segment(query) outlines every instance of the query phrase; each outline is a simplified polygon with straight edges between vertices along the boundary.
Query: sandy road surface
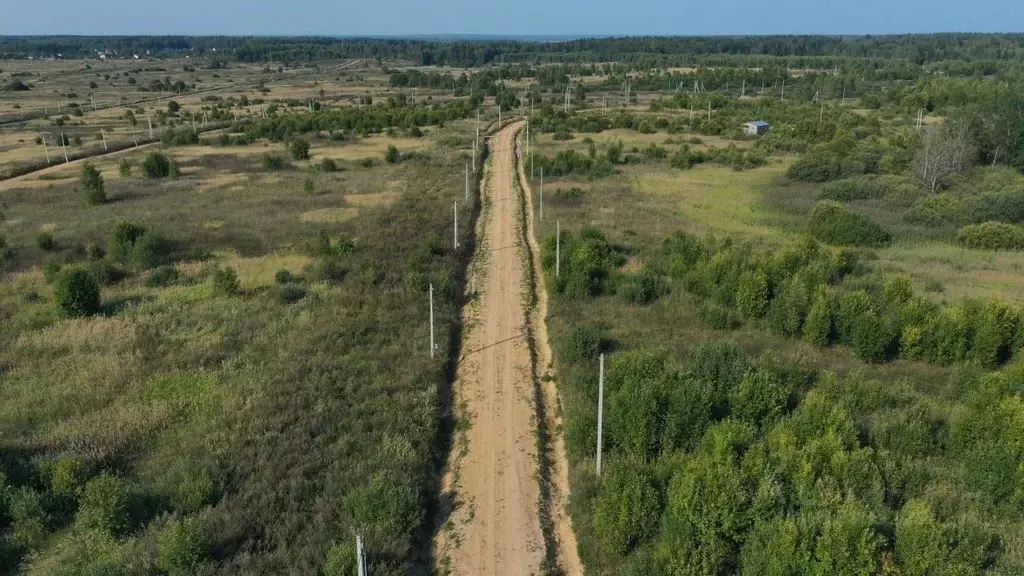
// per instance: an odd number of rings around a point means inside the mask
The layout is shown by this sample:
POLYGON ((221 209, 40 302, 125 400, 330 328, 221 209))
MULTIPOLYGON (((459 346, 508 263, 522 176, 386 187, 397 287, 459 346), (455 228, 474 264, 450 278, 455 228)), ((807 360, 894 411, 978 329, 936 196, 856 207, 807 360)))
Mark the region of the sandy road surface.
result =
POLYGON ((472 262, 467 293, 475 296, 463 311, 466 328, 454 388, 457 416, 469 426, 457 431, 443 489, 455 497, 455 508, 447 528, 440 531, 436 548, 439 564, 457 575, 538 575, 545 550, 539 515, 538 461, 536 447, 536 412, 531 358, 526 338, 525 275, 520 228, 520 198, 513 186, 513 142, 516 126, 499 131, 491 140, 491 159, 488 165, 482 215, 478 222, 478 246, 472 262))

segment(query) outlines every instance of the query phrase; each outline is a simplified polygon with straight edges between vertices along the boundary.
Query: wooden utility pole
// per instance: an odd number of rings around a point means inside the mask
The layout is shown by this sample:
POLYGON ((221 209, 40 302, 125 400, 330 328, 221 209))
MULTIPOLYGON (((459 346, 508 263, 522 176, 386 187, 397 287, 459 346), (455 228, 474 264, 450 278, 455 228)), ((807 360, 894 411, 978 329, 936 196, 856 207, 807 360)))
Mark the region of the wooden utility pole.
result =
POLYGON ((433 299, 433 286, 431 282, 429 286, 429 313, 430 335, 430 357, 433 358, 435 349, 434 334, 434 322, 433 299))
POLYGON ((477 140, 473 141, 472 164, 472 170, 475 175, 476 172, 476 167, 477 161, 476 163, 477 151, 477 140))
POLYGON ((42 143, 44 147, 44 152, 46 156, 46 160, 48 165, 50 164, 50 158, 48 152, 47 144, 46 143, 45 136, 41 134, 40 137, 42 141, 42 143))
POLYGON ((601 474, 602 446, 603 426, 603 402, 604 368, 604 353, 599 355, 599 392, 597 418, 597 435, 596 458, 596 474, 599 478, 601 474))
POLYGON ((100 133, 101 131, 101 136, 103 143, 105 153, 108 149, 107 148, 107 143, 106 143, 104 131, 101 128, 100 133))
POLYGON ((64 134, 65 133, 61 133, 61 143, 65 159, 66 164, 69 163, 69 160, 67 152, 66 143, 66 138, 64 134))
POLYGON ((147 118, 149 127, 149 137, 151 141, 153 138, 153 130, 151 117, 147 114, 147 118))

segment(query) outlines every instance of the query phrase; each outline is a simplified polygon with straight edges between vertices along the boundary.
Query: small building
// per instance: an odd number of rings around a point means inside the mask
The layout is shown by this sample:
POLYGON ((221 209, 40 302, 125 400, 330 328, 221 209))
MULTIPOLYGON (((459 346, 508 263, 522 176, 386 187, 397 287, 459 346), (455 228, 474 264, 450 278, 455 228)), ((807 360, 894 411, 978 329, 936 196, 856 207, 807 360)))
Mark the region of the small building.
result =
POLYGON ((758 136, 766 134, 770 129, 770 124, 764 121, 752 121, 744 124, 744 134, 751 136, 758 136))

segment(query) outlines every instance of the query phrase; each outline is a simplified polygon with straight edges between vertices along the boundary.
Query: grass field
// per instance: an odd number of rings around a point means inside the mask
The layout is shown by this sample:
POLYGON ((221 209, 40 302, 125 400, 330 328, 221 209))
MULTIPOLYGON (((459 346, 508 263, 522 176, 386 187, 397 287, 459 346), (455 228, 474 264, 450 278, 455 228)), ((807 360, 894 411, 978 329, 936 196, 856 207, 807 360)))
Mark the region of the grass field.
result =
MULTIPOLYGON (((99 157, 92 161, 104 180, 107 202, 91 207, 81 198, 81 163, 0 182, 0 232, 13 252, 0 282, 0 432, 2 488, 16 495, 1 547, 0 573, 53 574, 75 573, 138 574, 174 570, 161 547, 184 533, 195 536, 180 554, 191 562, 190 573, 315 573, 351 562, 355 533, 363 534, 378 574, 397 574, 429 565, 429 512, 442 461, 448 356, 456 330, 462 262, 450 251, 452 197, 462 198, 464 164, 469 157, 470 125, 457 122, 413 140, 381 135, 335 142, 311 137, 310 160, 291 160, 284 144, 259 141, 247 146, 182 145, 164 150, 181 171, 177 178, 151 180, 142 176, 142 159, 160 145, 99 157), (102 313, 84 318, 63 318, 54 307, 53 273, 63 265, 116 271, 101 288, 102 313), (154 269, 112 257, 90 261, 95 246, 108 251, 112 227, 125 220, 168 239, 168 264, 154 269), (85 520, 85 493, 114 477, 107 515, 115 523, 95 528, 85 520), (427 286, 433 282, 439 354, 432 360, 427 349, 427 286), (398 164, 382 159, 389 144, 417 157, 398 164), (262 163, 267 153, 290 159, 285 169, 270 171, 262 163), (225 268, 233 271, 238 283, 226 290, 213 279, 225 268), (337 171, 313 170, 324 157, 337 160, 337 171), (132 165, 130 177, 118 173, 122 160, 132 165)), ((86 72, 53 66, 34 68, 35 90, 76 90, 102 67, 86 72)), ((4 132, 2 163, 27 157, 17 141, 36 127, 32 121, 4 132)), ((313 97, 313 86, 305 81, 271 85, 270 97, 313 97)), ((120 112, 86 112, 81 130, 97 130, 120 112)), ((240 84, 264 74, 255 67, 242 66, 219 75, 240 84)), ((183 111, 199 104, 199 96, 180 98, 183 111)), ((471 247, 472 226, 464 226, 462 244, 471 247)), ((471 222, 472 206, 462 206, 464 221, 471 222)), ((336 78, 321 74, 321 85, 336 78)))

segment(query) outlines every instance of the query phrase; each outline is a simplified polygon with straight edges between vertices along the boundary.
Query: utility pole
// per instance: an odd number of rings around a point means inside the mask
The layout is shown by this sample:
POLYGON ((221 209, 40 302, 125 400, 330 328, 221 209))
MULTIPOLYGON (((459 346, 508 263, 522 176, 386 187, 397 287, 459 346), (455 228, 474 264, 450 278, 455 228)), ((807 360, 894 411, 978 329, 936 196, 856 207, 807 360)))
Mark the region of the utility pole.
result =
POLYGON ((560 274, 560 221, 556 221, 556 278, 558 278, 560 274))
POLYGON ((45 136, 41 134, 40 137, 42 141, 42 143, 44 147, 44 152, 46 156, 47 163, 49 166, 50 162, 50 158, 48 152, 47 144, 46 143, 45 136))
POLYGON ((468 203, 469 191, 469 165, 470 164, 466 163, 465 168, 465 197, 464 201, 468 203))
POLYGON ((151 117, 147 114, 147 118, 149 127, 149 137, 151 141, 153 138, 153 130, 151 117))
POLYGON ((744 95, 745 97, 745 77, 743 80, 740 97, 741 99, 744 95))
POLYGON ((65 158, 66 165, 68 162, 69 164, 69 161, 66 146, 66 138, 64 134, 65 133, 61 133, 61 142, 65 158))
POLYGON ((458 212, 457 201, 455 201, 453 207, 454 221, 453 244, 453 249, 457 250, 459 246, 458 239, 458 212))
POLYGON ((434 336, 434 321, 433 298, 433 286, 431 282, 429 286, 429 313, 430 335, 430 357, 433 358, 435 349, 434 336))
POLYGON ((602 353, 599 358, 599 393, 597 419, 597 435, 596 458, 596 474, 599 478, 601 472, 602 442, 603 430, 603 395, 604 373, 604 354, 602 353))
POLYGON ((821 104, 819 120, 819 125, 823 123, 824 105, 824 103, 821 104))
POLYGON ((358 576, 367 576, 367 573, 365 559, 365 553, 361 536, 357 534, 356 538, 357 558, 357 572, 358 576))
POLYGON ((543 166, 540 173, 540 185, 539 206, 540 220, 543 221, 543 201, 544 181, 544 177, 543 166))
POLYGON ((710 99, 709 98, 708 111, 708 118, 709 122, 711 120, 712 110, 712 103, 710 99))
POLYGON ((101 128, 100 133, 101 131, 101 136, 103 143, 105 153, 108 149, 107 148, 107 143, 106 143, 104 131, 101 128))
POLYGON ((476 167, 477 161, 476 163, 477 151, 477 140, 473 140, 473 149, 472 166, 472 170, 475 175, 476 172, 476 167))

